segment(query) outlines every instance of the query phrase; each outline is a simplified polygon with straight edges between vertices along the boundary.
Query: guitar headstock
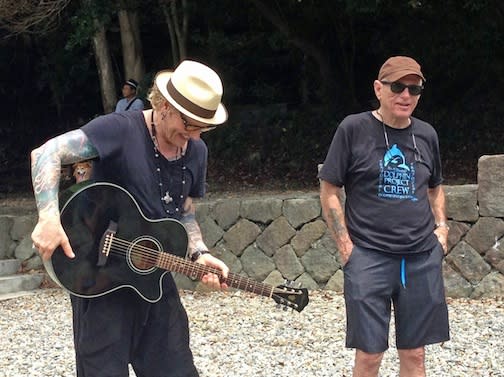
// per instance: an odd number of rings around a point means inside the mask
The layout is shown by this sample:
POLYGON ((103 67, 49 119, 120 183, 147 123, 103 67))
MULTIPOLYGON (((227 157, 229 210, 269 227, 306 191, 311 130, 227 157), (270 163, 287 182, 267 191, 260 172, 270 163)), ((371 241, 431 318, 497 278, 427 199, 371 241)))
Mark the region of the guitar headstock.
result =
POLYGON ((286 285, 280 285, 273 289, 272 299, 280 305, 284 305, 286 310, 286 308, 291 308, 299 312, 301 312, 308 303, 309 301, 308 294, 308 290, 305 288, 296 288, 286 285))

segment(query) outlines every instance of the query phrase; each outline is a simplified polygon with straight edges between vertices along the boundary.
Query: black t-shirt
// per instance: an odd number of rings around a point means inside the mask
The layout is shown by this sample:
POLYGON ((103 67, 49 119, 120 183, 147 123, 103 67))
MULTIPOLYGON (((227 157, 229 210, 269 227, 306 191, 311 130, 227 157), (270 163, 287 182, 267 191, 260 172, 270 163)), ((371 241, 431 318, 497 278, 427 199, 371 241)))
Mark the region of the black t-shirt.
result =
POLYGON ((347 116, 341 123, 337 129, 323 166, 319 174, 319 178, 339 187, 345 187, 346 198, 345 209, 345 217, 351 239, 356 245, 389 253, 415 253, 432 249, 438 241, 433 233, 434 221, 428 197, 428 188, 433 188, 442 183, 441 165, 437 133, 431 125, 412 116, 410 126, 404 129, 397 129, 384 125, 369 112, 347 116))
POLYGON ((203 141, 190 139, 185 154, 182 158, 170 162, 160 154, 156 159, 153 143, 147 128, 142 112, 123 112, 104 115, 93 120, 81 128, 99 152, 99 158, 93 165, 93 180, 114 183, 126 189, 137 201, 145 216, 152 219, 166 218, 167 217, 180 219, 184 201, 189 196, 194 198, 204 196, 205 190, 207 159, 207 147, 203 141), (171 198, 171 202, 166 204, 162 200, 163 196, 171 198), (159 175, 161 175, 161 187, 159 175))

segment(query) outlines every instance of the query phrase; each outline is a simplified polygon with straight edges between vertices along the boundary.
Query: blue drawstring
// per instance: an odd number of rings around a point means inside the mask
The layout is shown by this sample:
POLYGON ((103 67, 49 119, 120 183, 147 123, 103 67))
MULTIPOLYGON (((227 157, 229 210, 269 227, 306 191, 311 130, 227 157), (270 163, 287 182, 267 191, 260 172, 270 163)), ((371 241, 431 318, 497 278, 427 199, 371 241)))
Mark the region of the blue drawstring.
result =
POLYGON ((404 256, 401 261, 400 277, 403 288, 406 288, 406 275, 405 266, 406 262, 404 256))

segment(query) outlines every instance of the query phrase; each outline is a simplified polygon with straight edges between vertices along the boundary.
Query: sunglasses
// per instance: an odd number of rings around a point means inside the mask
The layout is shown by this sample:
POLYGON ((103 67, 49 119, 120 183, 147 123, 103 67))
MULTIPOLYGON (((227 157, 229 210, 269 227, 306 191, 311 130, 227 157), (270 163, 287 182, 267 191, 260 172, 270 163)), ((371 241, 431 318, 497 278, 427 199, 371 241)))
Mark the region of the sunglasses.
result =
POLYGON ((393 93, 398 94, 402 93, 406 87, 408 90, 410 95, 415 96, 420 95, 425 86, 420 85, 407 85, 397 81, 393 82, 384 81, 380 81, 381 83, 386 85, 390 85, 390 88, 393 93))
POLYGON ((216 128, 216 126, 201 126, 190 124, 184 116, 180 112, 180 117, 184 125, 185 130, 190 132, 193 131, 205 132, 210 131, 216 128))

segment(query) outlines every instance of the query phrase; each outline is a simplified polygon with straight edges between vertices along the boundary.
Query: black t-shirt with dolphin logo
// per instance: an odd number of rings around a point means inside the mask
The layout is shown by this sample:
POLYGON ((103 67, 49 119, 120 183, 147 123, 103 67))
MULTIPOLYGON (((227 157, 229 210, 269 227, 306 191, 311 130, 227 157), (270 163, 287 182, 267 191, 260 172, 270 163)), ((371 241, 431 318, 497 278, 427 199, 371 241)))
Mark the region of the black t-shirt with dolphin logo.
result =
POLYGON ((428 189, 436 187, 442 183, 441 163, 437 133, 431 125, 411 116, 411 125, 403 129, 397 129, 384 125, 369 112, 348 115, 337 128, 323 166, 319 174, 319 178, 339 187, 344 187, 346 195, 345 210, 346 221, 351 238, 356 245, 384 252, 406 254, 431 250, 438 241, 433 233, 434 220, 428 197, 428 189))

